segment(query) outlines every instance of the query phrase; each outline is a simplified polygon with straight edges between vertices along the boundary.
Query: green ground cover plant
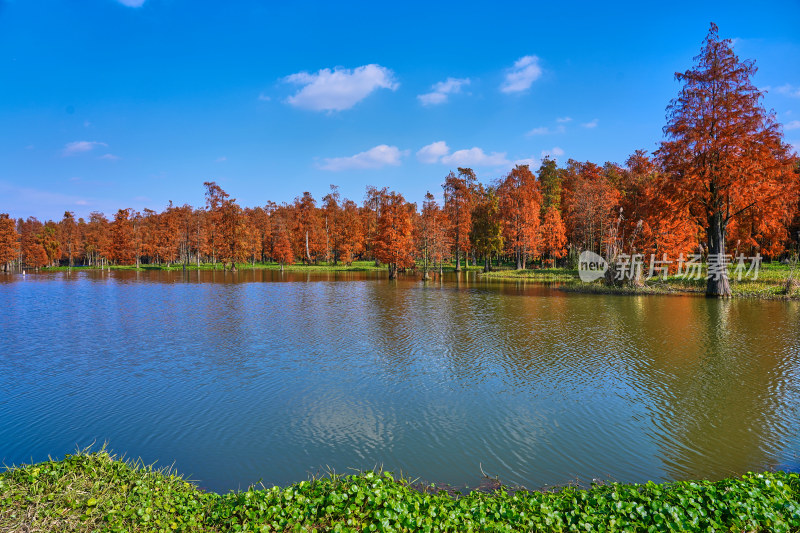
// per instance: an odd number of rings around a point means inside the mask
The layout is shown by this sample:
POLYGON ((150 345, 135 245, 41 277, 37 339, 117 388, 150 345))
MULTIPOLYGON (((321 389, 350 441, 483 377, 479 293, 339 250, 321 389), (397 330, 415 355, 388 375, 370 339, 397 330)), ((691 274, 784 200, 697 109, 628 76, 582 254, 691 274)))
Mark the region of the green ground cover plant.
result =
POLYGON ((251 531, 554 531, 762 531, 779 532, 800 531, 800 478, 797 473, 780 472, 752 473, 719 481, 684 481, 662 484, 601 484, 585 489, 570 486, 551 491, 511 490, 502 486, 490 492, 449 493, 432 486, 418 486, 385 472, 368 471, 353 475, 331 475, 300 482, 288 487, 256 488, 221 495, 204 491, 169 470, 119 459, 103 450, 96 452, 82 451, 58 460, 9 468, 0 475, 0 532, 80 531, 131 532, 203 531, 208 532, 251 531))

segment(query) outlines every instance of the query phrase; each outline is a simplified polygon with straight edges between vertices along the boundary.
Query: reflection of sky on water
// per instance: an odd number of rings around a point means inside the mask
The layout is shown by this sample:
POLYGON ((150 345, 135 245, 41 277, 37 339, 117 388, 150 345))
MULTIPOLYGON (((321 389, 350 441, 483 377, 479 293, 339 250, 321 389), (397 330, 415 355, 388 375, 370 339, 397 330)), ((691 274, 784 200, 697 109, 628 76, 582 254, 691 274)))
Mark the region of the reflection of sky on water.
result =
POLYGON ((626 297, 568 294, 538 285, 485 282, 470 275, 424 284, 412 278, 392 283, 375 273, 299 273, 242 270, 237 274, 218 272, 79 272, 1 278, 0 303, 6 311, 0 329, 0 460, 10 463, 62 455, 81 445, 109 440, 113 450, 177 465, 207 488, 223 490, 258 482, 285 484, 329 466, 339 470, 380 466, 438 482, 474 484, 481 470, 533 487, 596 478, 636 481, 724 476, 745 471, 798 464, 800 311, 796 302, 720 301, 688 297, 626 297))

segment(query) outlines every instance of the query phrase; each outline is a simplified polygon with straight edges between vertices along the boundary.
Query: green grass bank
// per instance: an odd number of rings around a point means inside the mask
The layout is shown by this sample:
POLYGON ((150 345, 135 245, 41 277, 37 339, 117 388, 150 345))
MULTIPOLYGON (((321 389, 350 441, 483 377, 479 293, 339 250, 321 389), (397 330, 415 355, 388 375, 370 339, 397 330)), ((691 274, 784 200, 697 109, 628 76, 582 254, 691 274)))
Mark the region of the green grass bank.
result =
MULTIPOLYGON (((673 275, 668 276, 666 280, 659 278, 644 280, 642 286, 608 286, 600 280, 589 283, 582 282, 579 278, 577 270, 558 268, 545 268, 524 270, 500 270, 481 274, 482 278, 523 282, 560 283, 563 291, 605 294, 704 294, 706 285, 705 279, 688 279, 673 275)), ((762 264, 756 279, 744 277, 738 281, 731 270, 730 274, 730 286, 733 297, 770 299, 800 299, 800 269, 776 262, 762 264)))
POLYGON ((796 473, 777 472, 745 475, 716 482, 702 481, 636 485, 615 484, 597 485, 587 490, 570 487, 551 492, 510 491, 502 488, 492 492, 449 495, 432 487, 423 490, 387 473, 372 472, 304 481, 285 488, 253 489, 220 495, 203 491, 173 473, 137 463, 119 460, 105 451, 68 455, 62 460, 12 467, 0 474, 0 532, 158 532, 185 531, 216 532, 243 531, 613 531, 800 531, 800 479, 796 473))

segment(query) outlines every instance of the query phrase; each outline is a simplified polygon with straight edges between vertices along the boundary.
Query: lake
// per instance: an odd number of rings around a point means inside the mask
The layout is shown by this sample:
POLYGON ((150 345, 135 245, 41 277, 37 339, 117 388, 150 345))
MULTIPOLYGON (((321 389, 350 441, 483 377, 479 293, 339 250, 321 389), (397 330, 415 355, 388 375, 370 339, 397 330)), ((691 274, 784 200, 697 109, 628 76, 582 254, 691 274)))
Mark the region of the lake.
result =
POLYGON ((800 303, 748 300, 722 301, 690 296, 620 296, 576 294, 543 285, 488 281, 466 273, 426 283, 411 277, 389 282, 385 273, 350 272, 319 274, 243 270, 237 273, 130 271, 0 275, 0 458, 6 465, 61 457, 79 447, 107 445, 115 453, 175 468, 207 489, 222 492, 256 483, 285 485, 334 468, 337 473, 379 467, 425 481, 475 487, 483 472, 532 489, 596 479, 635 482, 724 477, 752 470, 800 468, 800 303))

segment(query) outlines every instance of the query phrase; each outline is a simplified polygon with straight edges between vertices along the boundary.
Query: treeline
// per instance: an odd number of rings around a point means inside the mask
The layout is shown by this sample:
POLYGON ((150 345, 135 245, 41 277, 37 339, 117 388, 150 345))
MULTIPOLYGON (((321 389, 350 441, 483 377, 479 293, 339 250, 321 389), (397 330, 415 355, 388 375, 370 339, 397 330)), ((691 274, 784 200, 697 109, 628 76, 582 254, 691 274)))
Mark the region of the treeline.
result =
MULTIPOLYGON (((535 173, 526 165, 517 166, 505 176, 488 183, 480 183, 471 168, 460 168, 444 177, 442 204, 428 191, 421 206, 407 201, 399 192, 369 186, 361 203, 341 197, 335 185, 319 202, 307 191, 290 203, 242 207, 216 183, 205 182, 205 207, 168 205, 163 211, 120 209, 111 218, 94 211, 86 221, 67 211, 59 221, 40 221, 33 217, 14 220, 0 213, 0 261, 6 270, 11 267, 34 269, 47 266, 168 265, 218 264, 235 270, 237 263, 348 263, 364 259, 387 265, 392 278, 399 270, 415 267, 424 273, 455 260, 456 266, 482 263, 487 270, 493 260, 508 262, 523 270, 532 264, 549 265, 573 261, 579 250, 590 250, 605 256, 611 247, 623 243, 627 253, 673 255, 705 252, 707 237, 701 221, 667 200, 662 191, 671 181, 658 160, 638 150, 623 165, 568 161, 564 167, 547 158, 535 173)), ((774 258, 799 243, 800 203, 796 197, 790 208, 778 213, 767 205, 756 206, 730 222, 727 235, 728 250, 774 258)))

